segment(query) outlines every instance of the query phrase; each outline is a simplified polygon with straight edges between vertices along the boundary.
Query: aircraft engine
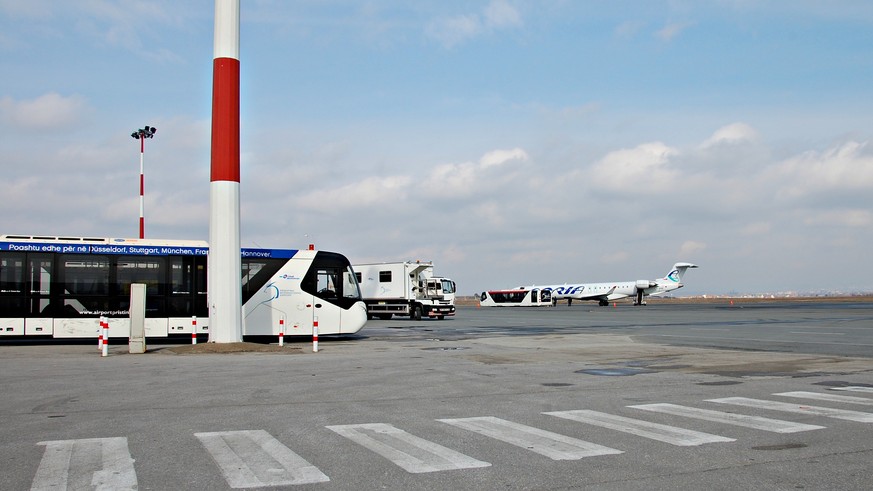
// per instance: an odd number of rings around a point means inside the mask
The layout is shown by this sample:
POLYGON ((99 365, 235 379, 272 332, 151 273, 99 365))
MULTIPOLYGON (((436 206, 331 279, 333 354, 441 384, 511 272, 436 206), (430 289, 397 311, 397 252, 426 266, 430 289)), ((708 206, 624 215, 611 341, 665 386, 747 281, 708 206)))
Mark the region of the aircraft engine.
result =
POLYGON ((657 283, 649 280, 638 280, 635 282, 635 286, 637 290, 644 290, 653 287, 657 286, 657 283))

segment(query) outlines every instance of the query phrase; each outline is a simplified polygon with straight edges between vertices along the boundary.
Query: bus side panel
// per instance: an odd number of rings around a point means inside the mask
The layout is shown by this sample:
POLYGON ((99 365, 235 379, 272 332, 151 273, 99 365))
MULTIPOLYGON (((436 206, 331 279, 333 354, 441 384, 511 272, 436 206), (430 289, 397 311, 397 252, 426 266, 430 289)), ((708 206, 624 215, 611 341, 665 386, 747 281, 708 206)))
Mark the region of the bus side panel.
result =
POLYGON ((194 322, 196 318, 196 328, 198 334, 204 334, 210 332, 208 331, 209 317, 198 317, 194 318, 190 317, 170 317, 168 320, 167 334, 191 334, 194 327, 194 322))
MULTIPOLYGON (((53 328, 53 336, 56 338, 85 338, 90 337, 97 338, 99 334, 99 318, 85 318, 87 319, 72 318, 62 319, 54 319, 53 328)), ((112 335, 112 328, 110 325, 110 338, 112 335)))
MULTIPOLYGON (((301 290, 301 280, 308 270, 311 260, 311 256, 302 260, 295 258, 287 261, 271 279, 244 304, 244 334, 250 336, 278 335, 280 327, 280 320, 284 318, 285 334, 292 335, 299 334, 312 335, 313 297, 301 290)), ((308 251, 302 251, 301 256, 307 256, 308 251)))
MULTIPOLYGON (((145 318, 145 337, 168 337, 168 319, 164 318, 145 318)), ((128 336, 129 334, 129 319, 124 319, 127 321, 128 329, 128 336)), ((112 330, 110 327, 110 335, 112 330)))
POLYGON ((19 336, 25 334, 24 323, 24 319, 20 318, 0 318, 0 335, 19 336))
POLYGON ((25 320, 25 335, 53 335, 53 319, 49 318, 29 318, 25 320))

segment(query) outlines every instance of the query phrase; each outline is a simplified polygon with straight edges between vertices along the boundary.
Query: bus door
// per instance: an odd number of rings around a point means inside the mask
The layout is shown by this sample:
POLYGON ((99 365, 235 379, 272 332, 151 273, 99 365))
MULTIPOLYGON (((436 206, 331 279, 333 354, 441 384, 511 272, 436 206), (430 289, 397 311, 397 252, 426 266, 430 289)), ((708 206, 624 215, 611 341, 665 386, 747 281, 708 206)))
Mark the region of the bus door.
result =
POLYGON ((28 313, 25 323, 25 335, 53 335, 53 318, 51 296, 51 288, 53 273, 53 259, 50 254, 28 253, 26 287, 28 294, 28 313))
POLYGON ((319 267, 314 264, 310 273, 314 274, 315 284, 315 292, 312 296, 312 307, 313 323, 317 319, 320 333, 330 332, 335 333, 341 332, 342 310, 337 304, 341 294, 341 285, 336 268, 326 267, 319 267))

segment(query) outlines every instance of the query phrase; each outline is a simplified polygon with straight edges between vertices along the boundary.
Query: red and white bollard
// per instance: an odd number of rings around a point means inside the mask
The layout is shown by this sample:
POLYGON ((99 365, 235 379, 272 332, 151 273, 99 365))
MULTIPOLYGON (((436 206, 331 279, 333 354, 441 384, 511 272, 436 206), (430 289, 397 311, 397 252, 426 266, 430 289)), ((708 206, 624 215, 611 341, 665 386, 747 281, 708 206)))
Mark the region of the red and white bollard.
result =
POLYGON ((285 330, 284 322, 284 318, 280 318, 279 321, 279 346, 282 347, 284 346, 284 328, 285 330))
POLYGON ((98 351, 102 352, 103 346, 103 338, 104 320, 103 316, 99 316, 98 331, 98 351))
POLYGON ((192 329, 191 344, 196 346, 197 342, 197 318, 196 316, 192 316, 192 329))
POLYGON ((108 352, 109 330, 109 323, 108 318, 104 318, 103 325, 103 343, 101 356, 105 357, 108 356, 108 352))
POLYGON ((316 316, 313 321, 313 329, 312 333, 313 339, 313 352, 318 352, 318 317, 316 316))

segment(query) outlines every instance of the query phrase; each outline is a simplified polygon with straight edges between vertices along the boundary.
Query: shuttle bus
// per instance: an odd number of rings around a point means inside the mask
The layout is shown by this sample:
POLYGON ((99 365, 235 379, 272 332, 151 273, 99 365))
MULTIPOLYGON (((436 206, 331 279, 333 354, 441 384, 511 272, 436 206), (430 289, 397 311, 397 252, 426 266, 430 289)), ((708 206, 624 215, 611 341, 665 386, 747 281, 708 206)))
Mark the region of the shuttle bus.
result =
MULTIPOLYGON (((47 336, 57 338, 97 337, 100 316, 109 317, 110 337, 129 337, 130 284, 146 284, 146 337, 162 337, 208 333, 207 257, 208 245, 205 241, 0 235, 0 336, 47 336)), ((241 252, 243 336, 278 335, 281 329, 285 335, 311 335, 313 323, 317 318, 319 334, 351 334, 359 331, 366 321, 367 313, 351 264, 343 255, 327 251, 243 248, 241 252)))
POLYGON ((493 290, 482 292, 480 296, 480 307, 526 307, 549 306, 553 306, 551 291, 536 288, 528 290, 521 288, 509 290, 493 290))

